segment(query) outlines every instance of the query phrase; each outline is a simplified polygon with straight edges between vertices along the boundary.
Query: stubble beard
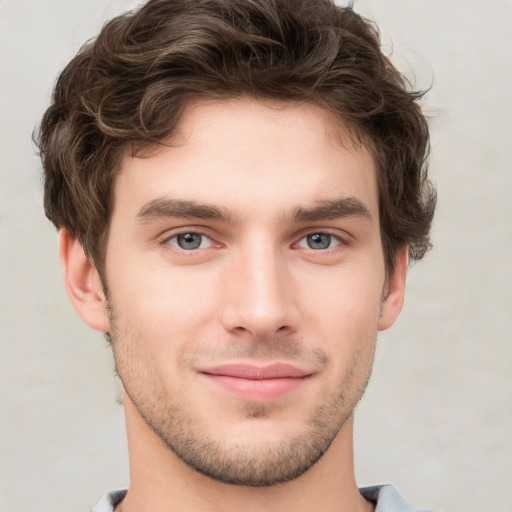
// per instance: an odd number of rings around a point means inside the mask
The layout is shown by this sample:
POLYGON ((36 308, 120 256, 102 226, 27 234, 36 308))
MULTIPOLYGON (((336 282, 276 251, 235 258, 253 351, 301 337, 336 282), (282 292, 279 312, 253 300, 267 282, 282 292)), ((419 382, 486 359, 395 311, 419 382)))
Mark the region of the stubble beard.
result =
MULTIPOLYGON (((117 373, 130 400, 140 415, 165 446, 192 469, 216 481, 227 484, 254 487, 274 486, 293 480, 306 472, 321 459, 353 411, 365 390, 371 373, 375 344, 375 339, 369 354, 361 354, 354 358, 352 366, 340 380, 336 389, 325 395, 323 401, 315 407, 302 432, 289 438, 262 442, 240 442, 236 440, 219 438, 214 428, 208 430, 204 424, 187 411, 187 403, 169 394, 157 379, 152 379, 151 368, 139 368, 139 359, 133 350, 138 340, 131 337, 121 326, 122 322, 109 302, 109 312, 111 331, 108 337, 113 349, 117 373)), ((244 411, 246 420, 263 421, 272 414, 272 406, 260 403, 247 403, 244 411)), ((296 342, 277 340, 275 346, 266 349, 283 355, 299 350, 296 342)), ((270 341, 264 346, 269 347, 270 341)))

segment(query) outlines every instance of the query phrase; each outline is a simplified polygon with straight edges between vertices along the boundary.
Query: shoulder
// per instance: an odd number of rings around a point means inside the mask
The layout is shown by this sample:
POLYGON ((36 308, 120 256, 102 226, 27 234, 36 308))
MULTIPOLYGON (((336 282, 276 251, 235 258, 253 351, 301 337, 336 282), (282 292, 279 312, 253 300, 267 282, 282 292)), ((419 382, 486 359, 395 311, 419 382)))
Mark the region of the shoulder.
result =
POLYGON ((406 502, 392 485, 378 485, 380 486, 375 486, 360 488, 361 495, 366 499, 376 504, 375 512, 433 512, 428 510, 415 508, 406 502))
POLYGON ((113 512, 116 505, 120 503, 126 494, 127 490, 114 490, 106 493, 98 504, 89 511, 92 512, 113 512))

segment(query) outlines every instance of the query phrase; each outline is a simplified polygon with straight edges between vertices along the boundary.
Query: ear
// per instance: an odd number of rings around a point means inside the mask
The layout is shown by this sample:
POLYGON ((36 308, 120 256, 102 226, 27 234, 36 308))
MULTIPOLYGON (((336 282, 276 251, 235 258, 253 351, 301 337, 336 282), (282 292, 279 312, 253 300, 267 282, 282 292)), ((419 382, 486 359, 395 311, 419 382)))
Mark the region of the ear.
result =
POLYGON ((65 229, 60 229, 59 234, 59 253, 66 291, 75 309, 83 321, 93 329, 106 333, 110 331, 109 321, 105 306, 106 301, 98 272, 85 253, 77 238, 65 229))
POLYGON ((387 329, 393 325, 402 309, 404 299, 406 276, 408 264, 408 246, 399 250, 396 256, 394 270, 388 277, 385 289, 378 326, 379 330, 383 330, 387 329))

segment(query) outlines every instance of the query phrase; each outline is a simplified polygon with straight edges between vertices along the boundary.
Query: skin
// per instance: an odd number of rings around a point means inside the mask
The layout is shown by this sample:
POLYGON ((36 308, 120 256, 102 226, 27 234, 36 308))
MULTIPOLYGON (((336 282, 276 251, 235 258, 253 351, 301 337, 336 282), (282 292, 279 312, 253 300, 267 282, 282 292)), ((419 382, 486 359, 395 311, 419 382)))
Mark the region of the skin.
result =
POLYGON ((374 510, 359 494, 354 477, 352 445, 353 409, 364 391, 371 370, 377 333, 393 324, 402 306, 407 260, 405 248, 399 252, 393 274, 386 274, 380 234, 375 162, 365 147, 354 147, 339 120, 314 105, 264 104, 246 99, 218 102, 196 102, 187 109, 177 131, 169 141, 171 147, 162 147, 141 159, 126 155, 115 185, 115 203, 110 230, 103 283, 73 235, 61 230, 60 249, 67 291, 82 320, 97 330, 110 333, 117 368, 124 386, 131 478, 129 493, 117 510, 193 511, 206 510, 355 511, 374 510), (204 373, 205 369, 228 363, 264 367, 276 363, 290 364, 307 374, 292 390, 278 396, 237 394, 204 373))

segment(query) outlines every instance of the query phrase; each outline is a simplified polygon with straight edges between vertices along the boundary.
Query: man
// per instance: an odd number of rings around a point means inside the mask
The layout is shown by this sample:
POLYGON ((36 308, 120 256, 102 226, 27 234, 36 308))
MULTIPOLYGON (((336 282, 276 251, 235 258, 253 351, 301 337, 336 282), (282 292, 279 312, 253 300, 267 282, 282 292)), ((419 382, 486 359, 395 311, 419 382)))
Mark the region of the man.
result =
POLYGON ((45 213, 59 229, 60 253, 68 295, 83 321, 109 338, 124 392, 131 479, 129 490, 109 492, 93 511, 261 511, 411 511, 391 485, 358 490, 354 479, 352 440, 353 412, 370 376, 378 330, 390 328, 401 310, 408 259, 420 259, 426 251, 436 197, 425 175, 429 133, 417 101, 421 94, 407 91, 402 77, 381 53, 376 29, 348 8, 337 7, 328 0, 152 0, 138 10, 113 19, 71 62, 59 77, 51 104, 42 121, 39 143, 45 172, 45 213))

